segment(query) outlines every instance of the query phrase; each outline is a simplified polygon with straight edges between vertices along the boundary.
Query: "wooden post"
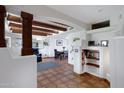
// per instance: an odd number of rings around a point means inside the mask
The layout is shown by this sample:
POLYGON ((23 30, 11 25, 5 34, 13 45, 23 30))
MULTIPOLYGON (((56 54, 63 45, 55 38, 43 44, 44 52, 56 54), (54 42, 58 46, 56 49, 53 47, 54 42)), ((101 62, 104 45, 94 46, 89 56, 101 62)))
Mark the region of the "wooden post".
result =
POLYGON ((6 11, 5 6, 0 5, 0 47, 6 47, 5 34, 5 23, 6 11))
POLYGON ((33 54, 32 47, 32 25, 33 15, 22 11, 21 13, 22 21, 22 56, 31 55, 33 54))

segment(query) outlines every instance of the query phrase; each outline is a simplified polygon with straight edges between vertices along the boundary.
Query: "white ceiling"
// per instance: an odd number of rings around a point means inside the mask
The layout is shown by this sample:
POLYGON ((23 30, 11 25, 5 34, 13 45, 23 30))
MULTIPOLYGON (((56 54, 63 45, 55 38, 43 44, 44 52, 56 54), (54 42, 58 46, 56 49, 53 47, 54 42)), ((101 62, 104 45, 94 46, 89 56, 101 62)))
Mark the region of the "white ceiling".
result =
POLYGON ((49 21, 54 21, 66 24, 73 27, 77 30, 79 31, 83 29, 88 29, 89 27, 89 25, 82 22, 78 20, 64 14, 53 9, 48 7, 49 6, 43 5, 6 5, 6 8, 7 12, 13 14, 21 16, 20 15, 21 11, 23 11, 33 14, 33 19, 36 20, 43 22, 48 22, 46 23, 55 24, 49 21))
POLYGON ((124 6, 114 5, 107 5, 109 6, 105 5, 98 5, 100 6, 96 5, 51 5, 47 6, 58 11, 65 14, 66 15, 67 15, 83 22, 88 24, 95 23, 109 19, 114 15, 119 14, 123 12, 124 12, 124 6))

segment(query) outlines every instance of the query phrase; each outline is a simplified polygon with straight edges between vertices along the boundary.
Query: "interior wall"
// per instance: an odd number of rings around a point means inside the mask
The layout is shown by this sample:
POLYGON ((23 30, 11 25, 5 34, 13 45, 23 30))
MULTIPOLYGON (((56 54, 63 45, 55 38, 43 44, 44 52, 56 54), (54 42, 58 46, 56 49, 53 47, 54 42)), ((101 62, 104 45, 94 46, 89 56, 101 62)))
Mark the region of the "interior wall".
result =
POLYGON ((102 39, 103 40, 109 40, 116 36, 123 36, 124 34, 124 30, 123 32, 124 26, 124 13, 120 13, 120 14, 113 15, 110 19, 110 27, 115 27, 115 31, 109 31, 109 30, 105 32, 94 33, 90 34, 90 39, 88 40, 93 40, 97 43, 100 43, 102 39))
POLYGON ((60 35, 57 36, 47 37, 43 40, 45 40, 49 42, 49 45, 47 46, 43 46, 42 50, 41 48, 40 50, 40 54, 41 52, 43 56, 55 57, 54 56, 54 49, 57 49, 59 51, 63 51, 63 48, 64 46, 66 51, 67 49, 67 44, 68 42, 66 38, 60 35), (60 46, 59 47, 56 43, 57 40, 62 40, 62 45, 60 46))
POLYGON ((91 40, 95 41, 96 44, 101 43, 101 40, 109 40, 114 37, 116 36, 114 32, 108 32, 110 31, 106 32, 100 33, 95 33, 91 35, 91 40))
POLYGON ((23 56, 18 56, 15 54, 14 53, 14 57, 11 48, 0 48, 0 60, 1 58, 0 65, 0 87, 3 88, 36 88, 37 86, 37 68, 36 57, 34 56, 29 56, 21 57, 23 56))
POLYGON ((124 72, 123 74, 124 68, 124 61, 123 63, 124 57, 124 48, 123 50, 124 46, 124 36, 116 38, 115 38, 111 40, 110 47, 110 69, 111 83, 111 87, 114 88, 124 88, 124 72))
MULTIPOLYGON (((82 48, 85 47, 86 44, 85 39, 86 41, 86 36, 85 32, 81 31, 73 33, 72 33, 68 35, 67 40, 68 38, 68 63, 70 64, 74 64, 74 57, 76 61, 77 58, 79 58, 79 56, 75 57, 74 54, 75 54, 74 50, 77 46, 77 48, 82 47, 82 48), (80 38, 80 39, 74 42, 73 40, 76 38, 80 38)), ((81 58, 80 61, 82 60, 81 58)))
MULTIPOLYGON (((44 40, 48 41, 49 43, 49 45, 47 46, 43 46, 42 50, 41 48, 40 50, 40 54, 41 52, 44 57, 45 55, 50 57, 54 57, 54 49, 57 49, 59 51, 63 51, 63 47, 65 47, 65 50, 70 51, 71 50, 73 45, 82 46, 83 44, 83 48, 86 44, 86 40, 85 42, 86 38, 85 31, 78 31, 74 33, 73 31, 73 33, 69 32, 58 35, 50 36, 43 39, 44 40), (57 40, 62 40, 63 42, 62 46, 57 46, 56 43, 57 40), (73 39, 75 38, 80 38, 80 40, 75 43, 73 43, 73 39)), ((72 53, 71 55, 73 55, 72 53)))

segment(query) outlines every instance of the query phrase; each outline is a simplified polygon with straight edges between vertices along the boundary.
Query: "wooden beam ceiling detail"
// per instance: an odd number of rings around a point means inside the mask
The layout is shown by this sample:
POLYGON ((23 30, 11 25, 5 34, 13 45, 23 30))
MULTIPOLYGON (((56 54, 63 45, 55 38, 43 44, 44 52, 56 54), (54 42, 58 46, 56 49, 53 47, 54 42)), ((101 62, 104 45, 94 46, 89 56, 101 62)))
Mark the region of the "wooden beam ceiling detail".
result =
MULTIPOLYGON (((55 25, 50 24, 43 22, 35 21, 35 19, 32 23, 32 25, 37 26, 48 28, 62 31, 67 31, 67 28, 62 27, 55 25)), ((16 22, 21 23, 21 17, 19 17, 12 15, 8 14, 7 19, 7 20, 16 22)))
MULTIPOLYGON (((52 35, 53 34, 41 32, 33 30, 32 33, 33 35, 37 35, 42 36, 52 35)), ((22 33, 22 28, 15 27, 11 27, 10 31, 11 29, 13 33, 22 33)))
POLYGON ((21 19, 22 21, 21 17, 15 16, 8 14, 7 19, 7 20, 16 22, 21 23, 22 23, 21 19))
MULTIPOLYGON (((32 27, 32 30, 37 30, 42 32, 51 33, 56 33, 57 34, 59 32, 52 30, 47 29, 36 27, 32 27)), ((20 24, 10 22, 9 25, 11 27, 15 27, 22 28, 22 25, 20 24)))
POLYGON ((46 23, 42 22, 34 21, 31 23, 36 26, 41 26, 42 27, 54 29, 62 31, 67 31, 67 29, 63 27, 58 26, 46 23))

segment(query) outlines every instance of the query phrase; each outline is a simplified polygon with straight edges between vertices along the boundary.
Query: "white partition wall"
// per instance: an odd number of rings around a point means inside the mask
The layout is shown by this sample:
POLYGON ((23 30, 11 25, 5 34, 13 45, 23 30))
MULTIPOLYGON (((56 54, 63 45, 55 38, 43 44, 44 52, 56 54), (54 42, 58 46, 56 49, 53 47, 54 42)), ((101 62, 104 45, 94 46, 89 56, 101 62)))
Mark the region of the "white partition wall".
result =
POLYGON ((82 63, 82 50, 81 46, 74 46, 74 60, 73 58, 74 62, 74 72, 78 74, 82 74, 83 70, 82 66, 83 68, 82 63))
POLYGON ((68 36, 68 63, 73 65, 74 67, 74 72, 78 74, 82 74, 83 70, 82 66, 83 68, 82 63, 82 47, 85 47, 86 43, 85 40, 86 42, 86 38, 85 31, 80 31, 73 33, 69 35, 68 36))
POLYGON ((113 39, 112 39, 110 43, 110 68, 111 82, 111 87, 116 88, 124 88, 124 37, 118 37, 113 39))
POLYGON ((17 57, 10 55, 13 53, 10 50, 12 49, 8 48, 10 49, 4 48, 0 48, 0 87, 3 88, 1 87, 6 88, 36 88, 37 86, 37 68, 36 57, 34 56, 24 56, 26 57, 20 56, 15 56, 17 57))

